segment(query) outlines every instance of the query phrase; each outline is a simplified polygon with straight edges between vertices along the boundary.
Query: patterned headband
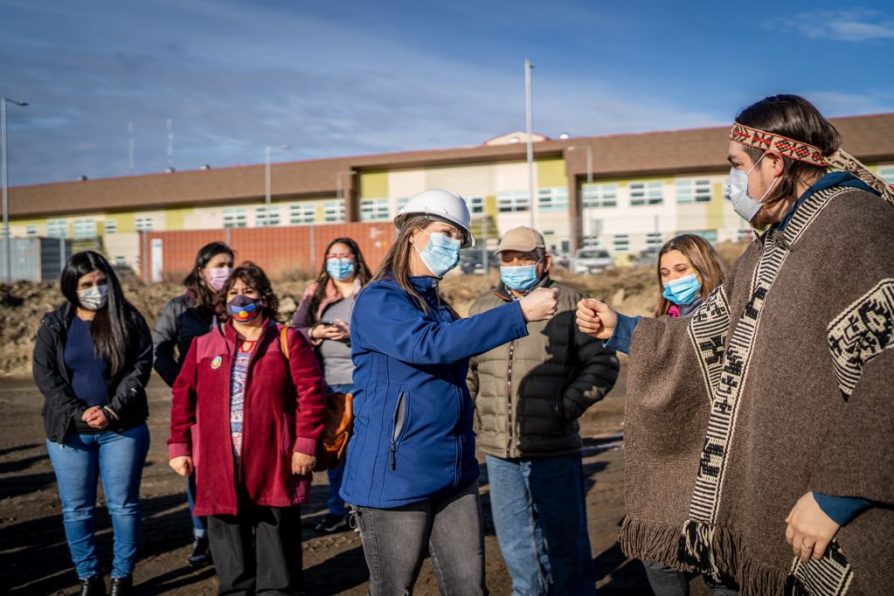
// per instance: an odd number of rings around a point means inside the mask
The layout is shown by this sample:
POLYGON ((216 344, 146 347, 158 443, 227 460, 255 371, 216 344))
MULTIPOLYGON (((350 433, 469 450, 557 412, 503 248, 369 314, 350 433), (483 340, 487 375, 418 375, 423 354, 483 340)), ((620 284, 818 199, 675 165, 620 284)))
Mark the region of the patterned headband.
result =
POLYGON ((831 171, 845 171, 849 172, 878 192, 890 204, 894 207, 894 185, 888 183, 877 174, 871 171, 854 157, 840 149, 827 156, 817 147, 805 142, 799 141, 780 135, 752 128, 735 122, 730 131, 730 139, 738 143, 766 151, 772 150, 792 159, 819 167, 824 167, 831 171))

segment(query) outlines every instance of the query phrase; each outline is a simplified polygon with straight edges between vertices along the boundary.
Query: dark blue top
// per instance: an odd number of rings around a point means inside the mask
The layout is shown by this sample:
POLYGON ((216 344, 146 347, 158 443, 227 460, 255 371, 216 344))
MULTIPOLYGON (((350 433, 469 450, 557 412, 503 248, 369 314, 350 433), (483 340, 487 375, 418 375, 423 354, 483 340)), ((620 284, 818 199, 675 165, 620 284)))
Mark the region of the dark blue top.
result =
POLYGON ((469 357, 528 334, 519 302, 512 302, 475 316, 459 320, 438 297, 435 277, 410 277, 410 282, 428 306, 423 310, 403 288, 390 279, 370 283, 357 295, 350 328, 354 367, 354 431, 349 444, 340 497, 353 505, 390 509, 459 491, 475 481, 479 474, 473 429, 473 404, 466 382, 469 357))
POLYGON ((74 315, 68 329, 64 350, 64 361, 69 374, 70 384, 77 398, 85 402, 89 407, 96 406, 104 406, 108 404, 108 362, 96 354, 93 341, 90 332, 90 323, 82 320, 74 315))

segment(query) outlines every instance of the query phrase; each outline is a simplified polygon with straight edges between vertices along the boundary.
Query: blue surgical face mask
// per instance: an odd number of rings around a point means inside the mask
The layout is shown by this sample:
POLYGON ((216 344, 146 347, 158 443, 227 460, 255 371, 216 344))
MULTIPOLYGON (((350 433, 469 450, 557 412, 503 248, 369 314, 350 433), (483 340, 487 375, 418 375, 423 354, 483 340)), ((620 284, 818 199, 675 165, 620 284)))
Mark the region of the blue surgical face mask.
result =
POLYGON ((537 271, 537 264, 532 265, 514 266, 501 266, 501 281, 509 288, 518 292, 527 292, 534 288, 540 280, 537 271))
POLYGON ((326 272, 334 279, 340 281, 344 280, 352 276, 355 270, 355 265, 353 259, 330 258, 326 260, 326 272))
POLYGON ((424 232, 429 235, 430 240, 426 248, 420 251, 417 246, 419 255, 423 262, 436 277, 440 278, 457 265, 460 258, 461 241, 452 238, 442 233, 430 233, 426 231, 424 232))
POLYGON ((701 284, 695 274, 691 274, 669 282, 664 285, 664 289, 662 294, 665 299, 679 306, 689 305, 692 302, 701 289, 701 284))
POLYGON ((748 195, 748 176, 757 166, 766 154, 765 152, 747 172, 738 169, 734 167, 730 169, 729 182, 729 194, 735 212, 746 221, 750 223, 761 208, 763 199, 769 194, 778 179, 775 179, 768 189, 759 200, 754 199, 748 195))

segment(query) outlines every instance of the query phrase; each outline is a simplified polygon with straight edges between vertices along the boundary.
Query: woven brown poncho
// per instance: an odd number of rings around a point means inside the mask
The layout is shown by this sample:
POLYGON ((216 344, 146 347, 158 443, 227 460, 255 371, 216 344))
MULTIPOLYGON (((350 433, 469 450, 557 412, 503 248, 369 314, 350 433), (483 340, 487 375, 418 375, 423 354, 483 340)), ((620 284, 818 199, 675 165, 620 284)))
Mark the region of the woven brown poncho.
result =
POLYGON ((627 515, 622 530, 621 543, 627 555, 722 579, 733 578, 744 594, 894 594, 894 348, 894 282, 894 208, 871 193, 849 188, 834 187, 816 192, 803 203, 783 231, 773 231, 753 243, 736 264, 727 282, 713 293, 692 319, 649 319, 640 321, 632 340, 625 430, 627 515), (799 497, 809 491, 868 499, 876 505, 842 527, 823 560, 799 564, 785 540, 785 518, 799 497))

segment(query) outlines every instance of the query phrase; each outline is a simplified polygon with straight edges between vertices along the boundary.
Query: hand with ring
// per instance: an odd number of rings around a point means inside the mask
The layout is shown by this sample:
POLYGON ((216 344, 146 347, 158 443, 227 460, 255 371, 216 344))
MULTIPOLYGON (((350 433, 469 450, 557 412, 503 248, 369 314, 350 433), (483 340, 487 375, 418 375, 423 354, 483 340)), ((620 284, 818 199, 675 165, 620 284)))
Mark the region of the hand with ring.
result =
POLYGON ((791 545, 793 554, 803 562, 807 562, 811 557, 817 560, 823 556, 840 526, 823 512, 814 498, 812 493, 808 492, 799 499, 785 520, 787 524, 785 533, 786 541, 791 545))

